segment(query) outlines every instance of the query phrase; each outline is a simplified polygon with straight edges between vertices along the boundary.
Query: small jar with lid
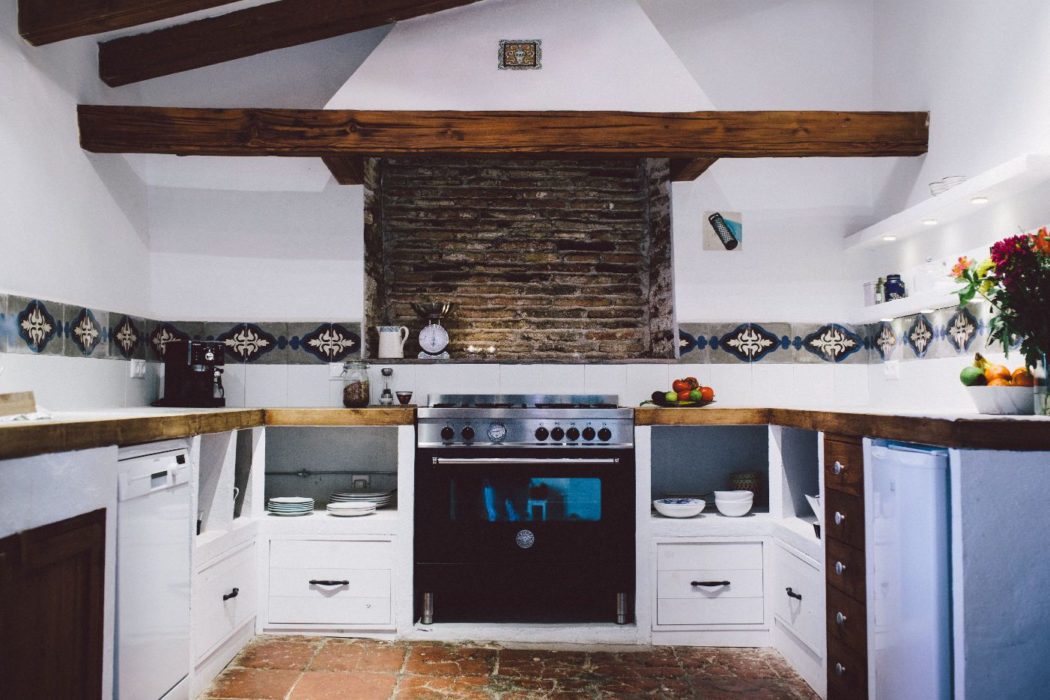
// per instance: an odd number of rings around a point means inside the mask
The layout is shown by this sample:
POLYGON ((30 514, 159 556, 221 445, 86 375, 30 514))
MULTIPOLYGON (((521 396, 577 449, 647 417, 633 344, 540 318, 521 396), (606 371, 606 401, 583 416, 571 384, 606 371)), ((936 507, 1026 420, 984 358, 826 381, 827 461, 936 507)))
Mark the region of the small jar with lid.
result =
POLYGON ((361 408, 369 405, 370 397, 370 386, 367 363, 357 361, 345 362, 341 376, 343 383, 343 405, 348 408, 361 408))
POLYGON ((899 274, 891 274, 886 276, 885 287, 885 297, 886 301, 905 298, 907 296, 905 284, 899 274))

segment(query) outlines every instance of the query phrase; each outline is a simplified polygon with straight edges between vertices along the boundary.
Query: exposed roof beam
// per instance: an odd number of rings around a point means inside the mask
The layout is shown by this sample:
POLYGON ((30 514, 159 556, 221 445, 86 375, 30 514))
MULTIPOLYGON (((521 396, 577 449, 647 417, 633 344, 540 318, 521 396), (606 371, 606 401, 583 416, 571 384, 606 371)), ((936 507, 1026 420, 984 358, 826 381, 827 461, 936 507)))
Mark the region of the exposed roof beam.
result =
POLYGON ((279 49, 329 38, 473 3, 479 0, 280 0, 143 34, 114 39, 99 45, 99 70, 101 79, 111 86, 118 86, 279 49))
POLYGON ((459 112, 262 109, 202 109, 81 105, 78 109, 82 148, 93 152, 198 155, 268 155, 302 157, 433 154, 456 155, 525 155, 562 154, 604 157, 665 157, 673 159, 776 157, 915 156, 927 152, 928 114, 924 112, 817 112, 813 111, 741 112, 637 113, 591 111, 459 112))
POLYGON ((18 5, 19 32, 30 44, 41 45, 71 38, 131 27, 218 6, 229 4, 236 0, 19 0, 18 5))
POLYGON ((364 179, 364 163, 363 158, 350 156, 325 156, 322 160, 331 172, 338 184, 343 185, 358 185, 363 183, 364 179))
POLYGON ((695 180, 716 162, 718 158, 699 158, 691 160, 683 159, 675 159, 670 162, 670 172, 672 181, 688 181, 695 180))

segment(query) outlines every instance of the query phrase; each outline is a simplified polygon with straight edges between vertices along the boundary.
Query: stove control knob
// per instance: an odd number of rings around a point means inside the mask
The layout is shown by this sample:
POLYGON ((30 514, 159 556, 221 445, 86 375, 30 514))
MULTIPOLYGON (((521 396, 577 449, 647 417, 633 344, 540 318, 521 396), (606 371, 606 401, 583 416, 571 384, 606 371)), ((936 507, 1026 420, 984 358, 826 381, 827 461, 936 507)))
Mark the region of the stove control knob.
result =
POLYGON ((599 430, 597 434, 600 441, 604 442, 608 442, 612 437, 612 433, 610 429, 604 427, 599 430))
POLYGON ((551 430, 550 434, 552 439, 556 441, 560 441, 564 438, 565 434, 563 429, 559 427, 556 427, 551 430))
POLYGON ((594 439, 596 434, 595 430, 593 428, 588 426, 582 431, 582 435, 584 439, 589 441, 594 439))
POLYGON ((579 439, 580 435, 580 431, 575 427, 571 427, 567 430, 566 434, 569 440, 575 441, 579 439))
POLYGON ((441 429, 440 435, 443 441, 447 442, 452 440, 455 436, 455 432, 451 426, 446 426, 441 429))
POLYGON ((535 436, 538 441, 545 441, 549 435, 549 430, 542 426, 537 428, 535 432, 535 436))
POLYGON ((461 434, 463 439, 468 442, 473 440, 475 436, 475 430, 470 426, 466 426, 462 429, 461 434))

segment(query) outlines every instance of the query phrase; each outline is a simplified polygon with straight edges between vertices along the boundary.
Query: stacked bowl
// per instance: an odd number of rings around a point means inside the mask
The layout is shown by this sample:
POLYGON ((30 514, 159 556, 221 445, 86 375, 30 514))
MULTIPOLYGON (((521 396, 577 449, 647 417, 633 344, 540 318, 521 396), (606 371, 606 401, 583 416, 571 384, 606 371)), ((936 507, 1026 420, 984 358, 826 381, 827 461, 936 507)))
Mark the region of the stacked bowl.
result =
POLYGON ((693 498, 682 497, 680 498, 666 498, 654 500, 653 505, 657 512, 665 517, 680 518, 685 518, 694 517, 700 514, 706 505, 704 500, 693 498))
POLYGON ((754 496, 754 492, 747 490, 733 490, 729 491, 715 491, 715 501, 717 509, 722 515, 730 517, 738 517, 746 515, 752 508, 754 496))

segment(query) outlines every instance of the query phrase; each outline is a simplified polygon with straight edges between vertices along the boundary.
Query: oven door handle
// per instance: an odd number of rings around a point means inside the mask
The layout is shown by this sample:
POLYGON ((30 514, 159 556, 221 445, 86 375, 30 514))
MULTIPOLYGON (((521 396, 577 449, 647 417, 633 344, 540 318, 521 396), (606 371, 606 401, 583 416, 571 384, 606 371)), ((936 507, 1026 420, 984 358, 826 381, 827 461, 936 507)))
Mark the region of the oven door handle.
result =
POLYGON ((620 458, 485 458, 481 457, 471 458, 455 458, 433 457, 431 462, 435 465, 468 465, 491 464, 524 464, 560 466, 614 464, 620 463, 620 458))

